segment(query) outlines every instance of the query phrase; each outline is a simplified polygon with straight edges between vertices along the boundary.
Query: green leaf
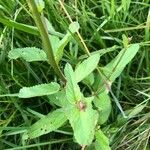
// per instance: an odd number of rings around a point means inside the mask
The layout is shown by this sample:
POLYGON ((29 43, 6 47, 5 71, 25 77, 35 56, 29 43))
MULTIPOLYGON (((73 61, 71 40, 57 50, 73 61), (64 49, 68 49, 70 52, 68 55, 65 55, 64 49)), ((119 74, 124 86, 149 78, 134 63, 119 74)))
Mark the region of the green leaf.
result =
POLYGON ((73 22, 69 25, 69 29, 71 33, 74 33, 78 31, 80 27, 78 22, 73 22))
POLYGON ((75 103, 76 101, 80 101, 81 97, 81 94, 80 89, 76 81, 75 76, 75 75, 72 68, 70 64, 66 64, 64 71, 65 71, 65 75, 67 80, 66 89, 66 94, 67 100, 71 103, 75 103))
POLYGON ((102 69, 104 73, 107 77, 108 79, 109 77, 109 81, 113 82, 121 73, 127 64, 131 61, 138 51, 139 49, 139 44, 131 44, 133 45, 129 45, 127 49, 123 49, 111 62, 104 67, 102 69))
POLYGON ((94 99, 94 105, 98 108, 99 114, 99 123, 102 124, 106 122, 107 121, 111 111, 111 103, 110 98, 106 91, 105 91, 101 93, 96 97, 94 99))
POLYGON ((41 14, 44 8, 45 8, 45 4, 43 0, 35 0, 37 7, 38 10, 41 14))
MULTIPOLYGON (((50 21, 45 17, 44 16, 45 21, 48 31, 55 32, 56 32, 50 21)), ((50 33, 50 35, 51 35, 51 34, 50 33)))
POLYGON ((92 85, 94 82, 94 74, 92 73, 91 72, 88 76, 83 79, 83 83, 87 85, 92 86, 92 85))
POLYGON ((28 47, 24 48, 17 48, 10 51, 9 50, 8 56, 11 60, 12 59, 22 58, 27 61, 29 62, 36 61, 47 61, 47 57, 45 52, 44 51, 34 47, 28 47))
POLYGON ((48 84, 42 84, 31 87, 24 87, 20 89, 18 96, 20 98, 28 98, 32 97, 41 96, 53 94, 59 91, 60 86, 58 86, 60 85, 54 82, 52 82, 48 84))
POLYGON ((61 90, 63 91, 60 91, 54 94, 48 96, 49 102, 61 107, 63 107, 67 106, 68 102, 66 97, 66 93, 65 90, 61 90))
POLYGON ((71 39, 71 37, 70 33, 67 33, 63 38, 58 44, 56 51, 55 49, 56 53, 56 56, 55 54, 56 60, 56 61, 58 64, 61 59, 63 55, 64 49, 65 47, 71 39))
POLYGON ((93 98, 86 98, 84 99, 83 99, 75 105, 72 105, 67 108, 66 109, 66 115, 69 120, 70 123, 72 127, 74 132, 74 136, 76 140, 79 144, 83 146, 85 145, 89 145, 91 144, 93 139, 94 139, 95 127, 97 122, 98 116, 98 112, 92 109, 92 105, 91 103, 93 98))
POLYGON ((77 32, 79 28, 79 24, 76 22, 74 22, 70 24, 69 27, 70 32, 67 32, 67 33, 60 42, 59 41, 58 47, 56 51, 56 59, 57 63, 60 61, 63 55, 64 49, 65 47, 71 39, 72 38, 72 34, 70 33, 74 33, 77 32))
POLYGON ((124 33, 122 36, 124 48, 127 48, 129 44, 129 40, 124 33))
POLYGON ((57 52, 60 41, 60 40, 57 36, 51 35, 50 34, 50 39, 53 51, 55 58, 56 60, 57 58, 57 52))
POLYGON ((85 60, 80 64, 76 67, 75 72, 76 81, 79 82, 89 75, 97 66, 100 58, 100 55, 99 54, 96 54, 92 55, 88 58, 85 60))
POLYGON ((34 115, 36 117, 41 118, 45 116, 45 115, 42 114, 29 108, 27 108, 27 111, 34 115))
POLYGON ((109 140, 108 139, 100 129, 95 133, 96 139, 96 140, 94 144, 95 145, 95 149, 98 150, 111 150, 110 146, 109 145, 109 140))
POLYGON ((146 104, 142 104, 144 105, 139 105, 132 109, 131 110, 128 116, 130 118, 134 117, 138 114, 145 108, 146 104))
POLYGON ((5 25, 9 27, 12 27, 21 31, 31 34, 38 36, 39 36, 39 32, 37 28, 38 27, 31 26, 29 25, 16 22, 13 20, 9 20, 11 19, 4 18, 0 16, 0 22, 5 25))
POLYGON ((32 139, 48 133, 54 131, 60 127, 65 123, 67 119, 63 110, 64 109, 58 109, 54 111, 49 113, 49 114, 43 117, 35 123, 30 127, 29 128, 24 134, 22 138, 24 140, 28 139, 32 139))
MULTIPOLYGON (((52 47, 55 59, 58 59, 56 57, 58 48, 59 46, 60 40, 58 36, 49 34, 49 36, 52 47)), ((52 25, 46 17, 45 20, 48 31, 52 31, 50 32, 55 33, 56 32, 52 25)))
MULTIPOLYGON (((40 34, 37 27, 36 27, 29 25, 16 22, 15 21, 10 19, 4 18, 0 16, 0 23, 1 23, 9 27, 12 27, 16 29, 33 35, 39 36, 40 34)), ((48 30, 49 34, 51 34, 62 38, 63 37, 65 36, 63 34, 58 32, 54 32, 50 30, 48 30)))
MULTIPOLYGON (((101 56, 102 56, 107 53, 117 50, 119 47, 120 46, 115 45, 114 46, 106 48, 100 50, 94 51, 89 54, 93 55, 98 54, 101 56)), ((89 57, 88 54, 83 54, 85 55, 81 55, 79 58, 79 60, 81 60, 89 57)))
POLYGON ((131 109, 130 110, 126 110, 125 113, 127 117, 128 118, 124 118, 123 119, 122 114, 119 114, 117 117, 117 126, 122 126, 126 123, 127 123, 128 120, 134 117, 138 117, 136 116, 143 110, 146 105, 147 104, 141 104, 143 105, 138 105, 131 109))

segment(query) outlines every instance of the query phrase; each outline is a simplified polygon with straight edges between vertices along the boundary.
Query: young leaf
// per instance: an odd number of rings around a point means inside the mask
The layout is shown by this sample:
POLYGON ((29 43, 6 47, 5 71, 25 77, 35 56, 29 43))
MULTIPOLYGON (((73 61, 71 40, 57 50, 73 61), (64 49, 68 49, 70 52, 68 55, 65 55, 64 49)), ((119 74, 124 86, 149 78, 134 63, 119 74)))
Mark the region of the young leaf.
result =
POLYGON ((123 49, 111 62, 104 67, 102 69, 104 73, 109 79, 112 82, 119 76, 127 64, 131 61, 138 51, 139 49, 139 44, 131 44, 133 45, 129 45, 127 49, 123 49))
POLYGON ((20 98, 28 98, 32 97, 41 96, 53 94, 59 91, 60 86, 58 86, 60 85, 54 82, 52 82, 48 84, 42 84, 31 87, 24 87, 21 89, 20 90, 18 96, 20 98))
POLYGON ((124 48, 127 48, 129 44, 129 40, 125 34, 122 35, 122 36, 124 48))
POLYGON ((111 150, 110 146, 109 145, 109 140, 108 139, 100 129, 95 133, 96 139, 96 140, 94 144, 95 145, 95 149, 98 150, 111 150))
POLYGON ((22 138, 24 140, 28 139, 32 139, 48 133, 54 131, 60 127, 65 123, 67 119, 63 110, 64 109, 58 109, 54 111, 49 113, 49 114, 43 117, 30 127, 29 128, 24 134, 22 138))
POLYGON ((99 54, 95 54, 93 55, 92 55, 81 63, 81 64, 76 67, 75 72, 76 81, 79 82, 89 75, 97 66, 100 58, 100 55, 99 54))
POLYGON ((94 98, 94 105, 98 108, 99 114, 99 123, 102 124, 106 122, 110 114, 111 110, 111 103, 110 98, 106 91, 103 91, 103 92, 98 95, 98 96, 94 98))
POLYGON ((75 103, 76 101, 80 101, 81 97, 80 89, 76 81, 74 73, 72 68, 70 64, 66 64, 64 71, 65 71, 65 75, 67 80, 66 89, 66 94, 67 100, 71 103, 75 103))
POLYGON ((79 26, 78 22, 74 22, 70 24, 69 27, 70 32, 67 32, 67 33, 64 37, 59 43, 58 47, 56 51, 56 59, 57 63, 60 61, 63 55, 63 52, 65 47, 71 39, 72 37, 71 33, 74 33, 78 31, 79 27, 79 26))
POLYGON ((78 22, 73 22, 69 25, 69 29, 71 33, 74 33, 78 31, 80 27, 78 22))
POLYGON ((10 51, 9 50, 8 56, 11 60, 12 59, 22 58, 27 61, 29 62, 36 61, 47 61, 47 57, 45 52, 44 51, 34 47, 28 47, 24 48, 17 48, 10 51))
POLYGON ((45 8, 45 4, 43 0, 35 0, 37 7, 38 10, 41 14, 44 8, 45 8))
POLYGON ((86 98, 82 100, 75 105, 70 106, 67 108, 66 109, 66 115, 69 120, 70 123, 72 127, 74 132, 74 136, 76 140, 79 144, 83 146, 88 145, 90 145, 94 137, 96 122, 97 124, 98 115, 97 111, 96 111, 92 109, 92 105, 91 103, 93 98, 86 98))

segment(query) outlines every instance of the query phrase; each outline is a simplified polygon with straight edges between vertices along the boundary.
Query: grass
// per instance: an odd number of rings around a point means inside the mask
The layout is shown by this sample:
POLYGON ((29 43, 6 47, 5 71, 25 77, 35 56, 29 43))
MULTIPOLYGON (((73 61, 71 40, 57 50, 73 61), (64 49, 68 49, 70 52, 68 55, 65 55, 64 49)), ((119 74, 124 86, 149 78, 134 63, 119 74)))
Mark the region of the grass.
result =
MULTIPOLYGON (((112 97, 112 111, 108 121, 101 127, 102 129, 109 138, 111 148, 115 150, 119 150, 123 149, 128 150, 149 150, 150 146, 148 142, 150 134, 150 127, 149 123, 150 109, 149 103, 150 95, 150 54, 149 50, 150 44, 150 7, 149 0, 144 0, 140 1, 136 0, 124 0, 120 1, 96 0, 75 0, 65 1, 60 4, 59 1, 51 0, 45 0, 46 5, 44 11, 45 15, 50 21, 57 32, 51 34, 56 34, 62 37, 66 32, 66 30, 71 20, 77 20, 81 26, 78 34, 74 38, 78 44, 77 47, 69 45, 65 48, 64 56, 61 62, 61 68, 63 68, 65 63, 70 62, 74 67, 79 61, 79 56, 116 45, 121 48, 119 48, 107 53, 101 57, 99 64, 100 68, 112 60, 123 46, 122 41, 122 36, 123 34, 132 39, 131 43, 140 43, 140 50, 136 56, 128 65, 112 86, 112 91, 120 103, 123 108, 124 112, 131 111, 137 115, 129 119, 123 118, 112 97), (66 8, 68 14, 66 14, 62 6, 66 8), (84 40, 85 44, 84 46, 82 40, 84 40)), ((42 48, 39 36, 39 32, 36 27, 33 27, 34 23, 26 1, 10 0, 1 0, 0 3, 0 94, 17 93, 20 88, 26 86, 31 86, 39 83, 43 83, 53 81, 60 81, 50 66, 43 62, 38 62, 28 63, 24 61, 17 60, 15 61, 9 60, 7 54, 11 49, 19 47, 31 47, 33 46, 42 48)), ((22 134, 26 128, 32 124, 43 115, 47 114, 56 108, 56 106, 49 103, 47 97, 24 99, 20 99, 13 97, 4 97, 0 99, 0 149, 36 149, 40 150, 44 149, 55 150, 61 150, 65 149, 69 150, 73 149, 75 150, 81 148, 73 142, 71 127, 67 125, 54 132, 47 134, 28 142, 26 146, 22 146, 22 134)), ((88 89, 86 86, 84 89, 86 93, 88 93, 88 89)))

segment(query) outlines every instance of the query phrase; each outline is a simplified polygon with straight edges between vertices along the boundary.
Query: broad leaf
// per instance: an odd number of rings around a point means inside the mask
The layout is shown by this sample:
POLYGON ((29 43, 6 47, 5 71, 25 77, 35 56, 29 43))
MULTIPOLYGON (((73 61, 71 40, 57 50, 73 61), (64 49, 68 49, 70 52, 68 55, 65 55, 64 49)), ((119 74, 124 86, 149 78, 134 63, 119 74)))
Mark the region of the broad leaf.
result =
POLYGON ((10 51, 9 50, 8 56, 11 60, 12 59, 22 58, 27 61, 29 62, 36 61, 47 61, 47 57, 45 52, 44 51, 34 47, 28 47, 24 48, 17 48, 10 51))
POLYGON ((71 39, 72 37, 71 32, 72 34, 76 32, 77 32, 79 28, 79 24, 76 22, 74 22, 70 24, 69 27, 70 32, 67 32, 67 33, 61 41, 60 41, 56 51, 56 56, 55 54, 57 63, 60 61, 63 55, 64 49, 65 47, 71 39))
POLYGON ((54 94, 48 96, 49 102, 61 107, 63 107, 67 106, 68 102, 66 97, 66 93, 63 89, 62 91, 60 91, 54 94))
POLYGON ((104 67, 102 69, 104 73, 107 77, 112 82, 119 76, 127 64, 131 61, 138 51, 139 49, 139 44, 131 44, 133 45, 129 45, 127 49, 123 49, 111 62, 104 67))
POLYGON ((92 86, 92 85, 94 82, 94 75, 95 74, 91 73, 86 77, 84 78, 82 82, 87 85, 92 86))
POLYGON ((85 60, 80 64, 76 67, 75 72, 76 81, 79 82, 89 75, 97 66, 100 58, 100 55, 99 54, 96 54, 92 55, 88 58, 85 60))
POLYGON ((65 123, 67 119, 63 110, 64 109, 58 109, 54 111, 49 113, 49 114, 43 117, 30 127, 29 128, 24 134, 22 138, 24 139, 22 140, 31 139, 32 139, 48 133, 54 131, 60 127, 65 123))
POLYGON ((41 96, 53 94, 59 91, 60 86, 58 86, 60 85, 54 82, 52 82, 48 84, 42 84, 31 87, 24 87, 21 89, 20 90, 18 96, 18 97, 23 98, 28 98, 32 97, 41 96))
POLYGON ((96 92, 98 88, 99 90, 99 92, 103 92, 105 89, 108 90, 107 87, 107 85, 111 85, 115 80, 121 73, 126 66, 133 58, 135 56, 139 49, 139 44, 131 44, 133 45, 129 45, 127 49, 125 49, 121 50, 117 56, 109 63, 104 67, 99 68, 101 69, 101 75, 97 74, 95 80, 94 85, 93 83, 93 88, 94 88, 96 92))
POLYGON ((94 99, 94 103, 97 108, 98 108, 99 114, 99 123, 102 124, 106 122, 107 121, 111 111, 111 103, 110 98, 106 91, 105 91, 101 93, 96 97, 94 99))
POLYGON ((95 149, 98 150, 111 150, 110 146, 109 145, 109 140, 108 139, 100 129, 95 133, 96 139, 96 140, 94 144, 95 145, 95 149))
POLYGON ((82 100, 75 105, 71 105, 70 107, 66 108, 66 115, 69 120, 70 123, 72 127, 74 132, 74 136, 76 140, 79 144, 83 146, 84 145, 90 145, 93 139, 94 139, 95 127, 97 122, 98 116, 98 112, 92 109, 92 105, 91 103, 93 98, 87 98, 82 100))
POLYGON ((66 64, 64 71, 65 71, 65 75, 67 80, 66 87, 66 94, 67 100, 71 103, 75 103, 76 101, 80 101, 81 97, 80 89, 76 81, 75 76, 75 75, 72 68, 70 64, 66 64))

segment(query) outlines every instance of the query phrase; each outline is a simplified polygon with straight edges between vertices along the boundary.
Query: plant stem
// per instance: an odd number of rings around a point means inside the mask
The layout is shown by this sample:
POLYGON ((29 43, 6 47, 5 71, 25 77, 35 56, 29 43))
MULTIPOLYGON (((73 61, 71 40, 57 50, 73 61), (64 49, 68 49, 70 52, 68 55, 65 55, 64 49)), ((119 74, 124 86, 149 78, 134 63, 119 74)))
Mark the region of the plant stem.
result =
MULTIPOLYGON (((77 33, 77 34, 80 40, 80 41, 82 44, 84 48, 85 53, 88 55, 89 58, 91 56, 90 52, 83 39, 80 33, 79 32, 78 30, 77 33)), ((69 14, 64 6, 64 5, 61 0, 59 0, 59 2, 61 6, 68 18, 71 23, 73 22, 73 21, 69 14)), ((97 66, 96 68, 101 77, 103 76, 101 74, 105 75, 104 76, 106 75, 102 72, 100 70, 97 66)), ((108 80, 109 80, 109 79, 108 78, 108 80)))
POLYGON ((44 51, 46 52, 48 60, 50 64, 53 68, 56 74, 60 77, 62 81, 66 81, 64 76, 55 60, 55 59, 52 48, 48 33, 45 22, 44 23, 45 19, 44 16, 39 12, 36 5, 35 0, 27 0, 27 2, 31 11, 35 22, 39 30, 41 37, 43 45, 44 51))

